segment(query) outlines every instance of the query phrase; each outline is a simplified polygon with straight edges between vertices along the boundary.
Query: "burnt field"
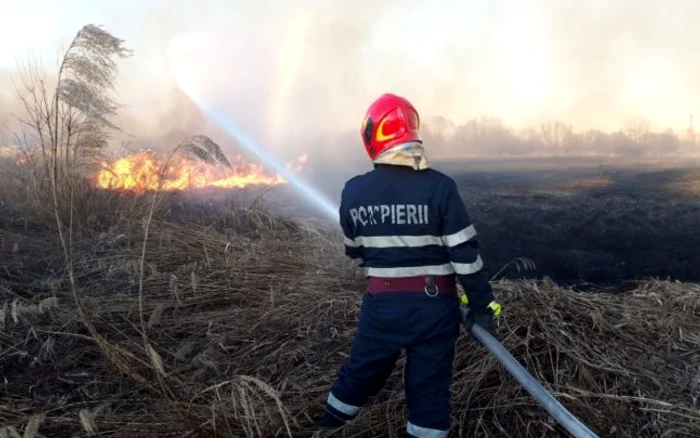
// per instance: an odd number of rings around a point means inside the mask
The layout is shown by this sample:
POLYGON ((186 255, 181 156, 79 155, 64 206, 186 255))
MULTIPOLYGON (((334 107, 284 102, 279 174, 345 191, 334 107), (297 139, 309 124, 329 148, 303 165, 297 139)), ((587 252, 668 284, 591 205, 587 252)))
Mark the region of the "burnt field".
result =
POLYGON ((662 169, 583 166, 554 170, 552 165, 543 168, 520 171, 516 169, 465 170, 443 166, 445 172, 456 179, 481 239, 484 258, 494 274, 513 258, 526 257, 535 262, 537 271, 526 274, 510 271, 507 276, 548 276, 558 282, 583 288, 598 285, 608 286, 624 281, 650 277, 686 281, 697 281, 700 277, 697 262, 700 251, 700 167, 662 169))

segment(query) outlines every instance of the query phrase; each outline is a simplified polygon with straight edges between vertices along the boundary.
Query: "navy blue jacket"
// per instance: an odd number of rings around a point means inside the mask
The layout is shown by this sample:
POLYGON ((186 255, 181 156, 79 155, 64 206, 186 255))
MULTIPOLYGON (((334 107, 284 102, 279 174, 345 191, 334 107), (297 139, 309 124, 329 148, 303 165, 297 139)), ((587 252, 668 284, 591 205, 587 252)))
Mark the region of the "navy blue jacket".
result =
POLYGON ((381 164, 376 164, 374 170, 354 177, 347 181, 341 194, 340 221, 345 238, 345 254, 354 259, 361 258, 367 277, 397 277, 456 274, 468 297, 470 308, 484 309, 493 299, 489 278, 480 255, 475 229, 453 179, 436 170, 428 169, 417 171, 410 167, 381 164))

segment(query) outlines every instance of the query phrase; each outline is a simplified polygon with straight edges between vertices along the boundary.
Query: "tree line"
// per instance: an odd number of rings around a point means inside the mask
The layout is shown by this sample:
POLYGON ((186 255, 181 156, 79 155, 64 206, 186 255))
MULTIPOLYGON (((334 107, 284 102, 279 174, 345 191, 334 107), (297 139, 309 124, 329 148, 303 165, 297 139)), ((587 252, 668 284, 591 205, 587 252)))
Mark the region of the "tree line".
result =
POLYGON ((669 157, 695 155, 700 154, 700 145, 696 144, 695 136, 691 127, 684 133, 678 133, 669 128, 659 132, 652 131, 649 120, 639 119, 631 121, 623 128, 614 132, 606 132, 599 130, 575 131, 572 125, 559 120, 543 122, 538 126, 517 131, 503 123, 499 118, 491 117, 475 118, 459 125, 443 116, 426 118, 422 125, 423 138, 426 144, 437 144, 446 155, 461 156, 565 156, 598 155, 636 157, 669 157))

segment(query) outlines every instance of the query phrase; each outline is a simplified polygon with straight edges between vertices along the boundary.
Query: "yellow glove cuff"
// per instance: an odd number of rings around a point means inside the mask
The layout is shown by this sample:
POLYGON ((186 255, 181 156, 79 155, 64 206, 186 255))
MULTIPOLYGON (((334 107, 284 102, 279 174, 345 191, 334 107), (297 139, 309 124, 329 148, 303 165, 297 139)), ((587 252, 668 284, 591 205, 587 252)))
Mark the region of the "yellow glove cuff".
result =
POLYGON ((502 308, 501 304, 495 301, 491 301, 487 306, 492 312, 494 316, 495 317, 499 317, 501 313, 502 309, 502 308))
POLYGON ((460 303, 461 305, 466 306, 468 305, 468 299, 465 293, 460 293, 459 295, 460 303))
MULTIPOLYGON (((502 309, 502 305, 496 301, 492 301, 486 306, 492 313, 495 317, 499 317, 501 313, 502 309)), ((459 293, 460 304, 463 306, 468 306, 469 302, 467 295, 464 293, 459 293)))

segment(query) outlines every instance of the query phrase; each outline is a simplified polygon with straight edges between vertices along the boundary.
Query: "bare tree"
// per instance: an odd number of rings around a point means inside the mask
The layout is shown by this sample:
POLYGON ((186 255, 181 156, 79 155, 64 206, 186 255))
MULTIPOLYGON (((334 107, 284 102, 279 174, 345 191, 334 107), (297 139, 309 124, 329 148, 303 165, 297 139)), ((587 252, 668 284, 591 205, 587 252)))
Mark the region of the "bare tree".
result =
POLYGON ((430 117, 424 121, 421 121, 421 128, 423 132, 423 136, 430 142, 433 142, 445 144, 451 141, 455 131, 455 126, 452 121, 443 116, 430 117))
POLYGON ((517 134, 499 118, 485 116, 478 118, 474 118, 467 121, 454 128, 453 141, 454 145, 458 147, 458 152, 464 154, 465 152, 470 155, 485 155, 489 156, 500 155, 515 155, 527 153, 528 145, 528 140, 532 140, 529 150, 537 142, 536 139, 517 134))
POLYGON ((114 84, 118 70, 115 58, 127 58, 131 52, 124 47, 124 42, 94 25, 85 25, 75 36, 62 58, 55 81, 55 87, 50 87, 40 62, 32 60, 25 69, 20 66, 20 84, 15 84, 17 94, 23 105, 25 114, 18 117, 22 123, 22 145, 25 153, 35 162, 43 166, 45 181, 55 181, 58 194, 62 197, 70 190, 72 179, 76 172, 88 170, 90 166, 95 165, 102 151, 108 143, 110 129, 119 129, 108 119, 116 114, 118 106, 109 93, 114 89, 114 84))
POLYGON ((466 145, 470 145, 478 141, 480 137, 480 128, 477 120, 475 118, 464 123, 456 128, 455 137, 456 141, 462 146, 466 145))
POLYGON ((642 118, 638 118, 629 121, 625 130, 625 134, 634 142, 640 145, 645 143, 650 132, 650 121, 646 119, 642 118))
POLYGON ((565 147, 573 132, 571 125, 567 125, 560 121, 550 121, 541 124, 540 131, 541 139, 544 145, 554 152, 560 154, 564 152, 565 147))
POLYGON ((608 144, 609 134, 606 133, 599 130, 589 130, 582 134, 582 146, 588 150, 599 152, 607 147, 608 144))
POLYGON ((662 132, 656 133, 649 133, 648 135, 647 144, 649 148, 649 151, 658 156, 666 156, 678 153, 680 146, 680 140, 671 128, 668 128, 662 132))

